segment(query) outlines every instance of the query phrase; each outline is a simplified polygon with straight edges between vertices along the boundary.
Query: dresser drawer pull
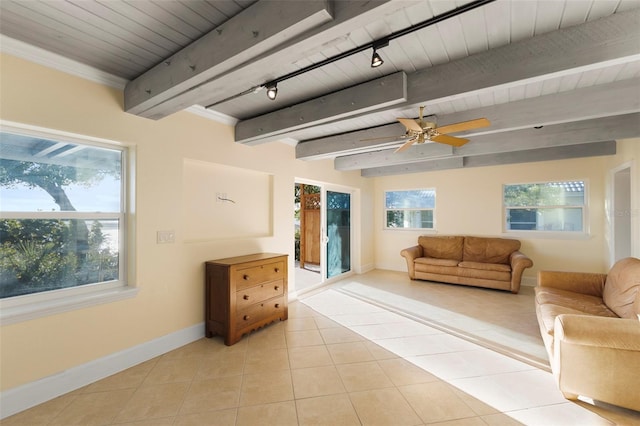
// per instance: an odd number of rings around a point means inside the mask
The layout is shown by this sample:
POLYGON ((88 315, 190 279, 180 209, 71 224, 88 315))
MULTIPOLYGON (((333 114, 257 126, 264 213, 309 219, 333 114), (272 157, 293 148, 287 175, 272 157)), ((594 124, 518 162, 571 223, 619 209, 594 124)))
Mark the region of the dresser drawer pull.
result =
POLYGON ((274 286, 274 290, 277 290, 275 291, 279 290, 279 286, 275 285, 277 286, 274 286))
POLYGON ((275 305, 275 308, 279 308, 280 306, 279 302, 278 304, 277 302, 275 305))
POLYGON ((250 296, 245 294, 243 297, 244 300, 249 300, 250 297, 248 297, 250 296))
POLYGON ((245 280, 249 280, 249 275, 244 275, 243 278, 245 280))
POLYGON ((245 320, 249 320, 251 317, 248 315, 244 315, 243 319, 245 320))

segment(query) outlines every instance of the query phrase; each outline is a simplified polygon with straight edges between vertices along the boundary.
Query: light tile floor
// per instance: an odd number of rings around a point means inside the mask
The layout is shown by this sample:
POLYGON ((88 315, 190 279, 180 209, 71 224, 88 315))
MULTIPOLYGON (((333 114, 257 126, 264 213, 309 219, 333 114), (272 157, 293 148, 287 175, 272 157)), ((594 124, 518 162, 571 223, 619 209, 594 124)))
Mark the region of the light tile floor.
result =
POLYGON ((567 425, 640 425, 640 413, 568 401, 562 398, 550 373, 427 325, 345 294, 340 286, 333 286, 289 304, 289 321, 273 324, 249 335, 233 346, 227 348, 219 337, 200 340, 4 420, 1 425, 106 425, 117 424, 140 425, 393 425, 567 425))

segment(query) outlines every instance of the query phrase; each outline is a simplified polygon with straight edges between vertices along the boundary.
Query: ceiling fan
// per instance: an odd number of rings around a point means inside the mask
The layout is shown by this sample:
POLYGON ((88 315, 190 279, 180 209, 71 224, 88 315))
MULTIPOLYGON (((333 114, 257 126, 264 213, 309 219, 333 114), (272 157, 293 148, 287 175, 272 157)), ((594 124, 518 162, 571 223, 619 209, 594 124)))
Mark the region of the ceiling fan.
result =
POLYGON ((469 139, 455 137, 448 134, 463 131, 490 126, 489 120, 485 118, 480 118, 438 127, 435 122, 427 121, 423 119, 424 106, 420 106, 419 120, 403 118, 396 119, 405 126, 406 132, 403 138, 410 138, 402 145, 396 149, 396 153, 406 150, 415 143, 420 144, 429 141, 446 144, 452 146, 459 147, 467 143, 469 139))

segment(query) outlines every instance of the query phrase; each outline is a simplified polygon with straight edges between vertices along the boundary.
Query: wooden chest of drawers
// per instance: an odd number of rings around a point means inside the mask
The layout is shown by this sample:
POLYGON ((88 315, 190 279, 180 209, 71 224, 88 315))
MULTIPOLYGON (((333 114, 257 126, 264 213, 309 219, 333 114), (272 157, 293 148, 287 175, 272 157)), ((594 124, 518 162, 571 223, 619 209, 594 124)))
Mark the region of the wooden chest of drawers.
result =
POLYGON ((249 255, 206 261, 206 285, 205 328, 206 336, 211 337, 217 334, 223 336, 226 345, 232 345, 241 339, 243 335, 277 320, 284 320, 288 319, 287 296, 287 255, 270 253, 259 253, 249 255))

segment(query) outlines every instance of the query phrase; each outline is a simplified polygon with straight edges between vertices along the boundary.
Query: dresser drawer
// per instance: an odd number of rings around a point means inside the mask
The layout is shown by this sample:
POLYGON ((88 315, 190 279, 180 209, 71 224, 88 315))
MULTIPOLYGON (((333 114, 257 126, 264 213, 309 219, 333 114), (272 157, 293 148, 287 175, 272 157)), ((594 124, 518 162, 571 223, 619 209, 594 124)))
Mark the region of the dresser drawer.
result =
POLYGON ((266 282, 280 280, 284 279, 284 273, 285 269, 284 260, 246 268, 239 268, 234 271, 234 278, 236 285, 236 290, 240 290, 266 282))
POLYGON ((284 290, 284 284, 283 280, 274 281, 257 285, 253 287, 245 288, 236 293, 236 309, 243 309, 248 306, 282 295, 284 290))
POLYGON ((268 317, 281 315, 286 306, 284 302, 284 297, 277 297, 260 303, 257 303, 239 311, 236 317, 237 326, 240 329, 260 321, 268 317))

